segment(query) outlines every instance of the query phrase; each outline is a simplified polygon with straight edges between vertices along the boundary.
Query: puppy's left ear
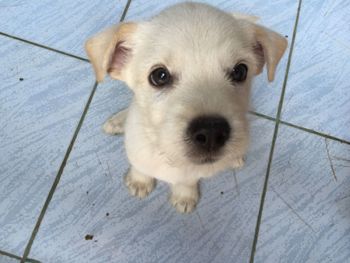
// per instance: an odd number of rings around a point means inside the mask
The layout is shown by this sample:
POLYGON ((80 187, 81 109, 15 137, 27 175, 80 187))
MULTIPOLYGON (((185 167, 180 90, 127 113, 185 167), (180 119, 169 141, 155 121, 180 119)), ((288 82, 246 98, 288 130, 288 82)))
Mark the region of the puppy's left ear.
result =
POLYGON ((131 52, 131 40, 132 36, 136 30, 137 26, 135 23, 121 23, 121 24, 111 27, 87 40, 85 44, 85 49, 92 64, 94 69, 97 81, 100 82, 104 79, 107 73, 113 78, 123 80, 122 73, 122 69, 130 58, 131 52))
POLYGON ((286 39, 281 35, 262 26, 256 24, 252 24, 256 43, 254 45, 254 51, 258 57, 258 61, 259 61, 257 74, 261 73, 263 69, 264 64, 267 63, 267 67, 268 79, 271 83, 274 79, 276 68, 287 47, 288 43, 286 39))

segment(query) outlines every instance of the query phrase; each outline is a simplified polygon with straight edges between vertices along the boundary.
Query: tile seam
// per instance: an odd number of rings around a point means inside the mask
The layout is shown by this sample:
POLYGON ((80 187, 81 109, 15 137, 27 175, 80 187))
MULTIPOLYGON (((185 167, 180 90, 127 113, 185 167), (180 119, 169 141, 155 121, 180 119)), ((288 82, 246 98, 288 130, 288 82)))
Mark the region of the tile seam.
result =
MULTIPOLYGON (((0 250, 0 256, 4 256, 15 259, 19 260, 23 259, 21 257, 12 253, 4 251, 5 250, 0 250)), ((34 259, 28 258, 27 258, 26 262, 36 263, 40 263, 40 261, 34 259)))
POLYGON ((291 63, 295 42, 297 31, 301 8, 302 0, 299 0, 296 16, 293 32, 293 36, 288 57, 287 65, 281 93, 276 116, 275 121, 275 126, 268 160, 265 178, 262 191, 259 208, 255 230, 254 238, 253 240, 249 262, 254 263, 255 254, 257 245, 260 227, 264 205, 268 184, 270 172, 274 151, 278 133, 280 121, 281 114, 283 106, 284 98, 288 79, 289 71, 291 63))
POLYGON ((0 35, 5 37, 13 39, 27 44, 51 51, 68 57, 74 58, 78 60, 90 63, 91 62, 87 59, 70 53, 56 49, 49 47, 45 45, 41 44, 31 41, 25 39, 12 35, 2 32, 0 32, 0 35))
POLYGON ((84 110, 79 121, 72 138, 67 149, 62 162, 59 169, 54 181, 51 187, 48 195, 45 200, 45 202, 42 208, 33 230, 22 257, 21 263, 24 263, 28 256, 35 238, 39 230, 42 221, 56 189, 60 180, 67 162, 70 154, 73 148, 73 146, 80 130, 88 110, 92 100, 97 87, 97 81, 95 83, 90 94, 87 102, 85 105, 84 110))
MULTIPOLYGON (((89 109, 95 93, 97 89, 98 84, 99 83, 95 82, 91 91, 87 102, 86 103, 82 114, 69 145, 64 156, 63 160, 57 173, 54 181, 51 187, 48 195, 42 208, 31 235, 29 240, 24 251, 21 261, 21 263, 25 263, 30 252, 33 243, 39 230, 40 226, 55 192, 60 180, 67 162, 74 145, 77 138, 86 116, 89 109)), ((122 22, 124 19, 130 6, 131 0, 128 0, 125 6, 122 14, 118 22, 122 22)))
MULTIPOLYGON (((38 47, 50 51, 76 59, 82 61, 90 63, 89 59, 76 55, 54 48, 32 41, 26 39, 10 34, 4 32, 0 32, 0 35, 4 37, 10 38, 24 43, 38 47)), ((121 16, 120 21, 123 21, 126 15, 132 0, 128 0, 121 16)))
MULTIPOLYGON (((345 139, 344 139, 328 134, 315 130, 302 126, 294 124, 293 123, 282 120, 280 120, 280 125, 288 126, 317 136, 342 143, 350 145, 350 141, 345 139)), ((271 121, 276 121, 276 118, 257 112, 253 111, 249 111, 249 114, 258 117, 271 121)))

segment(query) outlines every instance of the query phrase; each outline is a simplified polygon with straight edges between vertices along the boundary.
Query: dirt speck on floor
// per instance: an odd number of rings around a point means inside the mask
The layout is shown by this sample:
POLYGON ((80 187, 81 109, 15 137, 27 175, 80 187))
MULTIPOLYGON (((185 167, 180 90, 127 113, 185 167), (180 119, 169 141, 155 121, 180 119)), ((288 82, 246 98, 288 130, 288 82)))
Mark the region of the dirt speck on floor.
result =
POLYGON ((92 240, 93 239, 93 235, 88 234, 85 236, 85 240, 92 240))

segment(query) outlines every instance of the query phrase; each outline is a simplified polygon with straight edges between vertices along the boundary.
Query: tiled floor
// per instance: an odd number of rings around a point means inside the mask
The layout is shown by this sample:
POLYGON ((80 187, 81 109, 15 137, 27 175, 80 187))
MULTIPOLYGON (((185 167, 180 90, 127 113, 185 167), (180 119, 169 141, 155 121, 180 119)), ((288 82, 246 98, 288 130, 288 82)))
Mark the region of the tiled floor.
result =
POLYGON ((252 97, 251 134, 252 141, 245 168, 235 173, 227 172, 201 183, 203 197, 195 213, 188 215, 177 214, 167 201, 168 188, 162 182, 146 200, 139 201, 129 197, 121 179, 128 167, 122 137, 105 136, 100 128, 106 118, 128 104, 131 94, 122 83, 109 81, 96 87, 91 67, 83 50, 83 43, 87 37, 121 19, 139 20, 150 16, 178 0, 146 1, 137 0, 67 1, 48 1, 0 0, 0 128, 0 262, 48 262, 52 263, 83 262, 294 262, 350 262, 350 26, 350 2, 343 0, 311 0, 300 2, 296 0, 269 1, 263 0, 208 0, 204 1, 226 10, 238 11, 261 16, 260 22, 288 37, 290 47, 279 66, 276 81, 269 85, 264 74, 255 80, 252 97), (93 235, 92 240, 85 240, 86 234, 93 235))

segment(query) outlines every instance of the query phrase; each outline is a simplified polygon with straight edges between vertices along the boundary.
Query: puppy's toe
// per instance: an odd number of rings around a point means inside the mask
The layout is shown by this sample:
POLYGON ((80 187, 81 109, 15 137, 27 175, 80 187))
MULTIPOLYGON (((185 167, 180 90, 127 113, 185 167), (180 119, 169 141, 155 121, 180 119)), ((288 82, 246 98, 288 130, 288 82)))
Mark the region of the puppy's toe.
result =
POLYGON ((124 131, 123 124, 121 123, 117 123, 111 119, 105 122, 103 126, 103 131, 107 134, 114 135, 118 134, 122 134, 124 131))
POLYGON ((240 158, 238 158, 233 161, 233 168, 238 169, 240 169, 244 166, 245 162, 244 158, 242 157, 240 158))
POLYGON ((128 188, 130 194, 141 199, 144 198, 149 195, 150 192, 154 189, 155 181, 156 180, 152 179, 147 182, 143 181, 139 181, 134 179, 127 175, 125 178, 125 183, 128 188))
POLYGON ((191 213, 195 209, 197 202, 198 201, 192 198, 186 198, 172 195, 170 200, 172 204, 176 209, 178 212, 183 213, 191 213))

